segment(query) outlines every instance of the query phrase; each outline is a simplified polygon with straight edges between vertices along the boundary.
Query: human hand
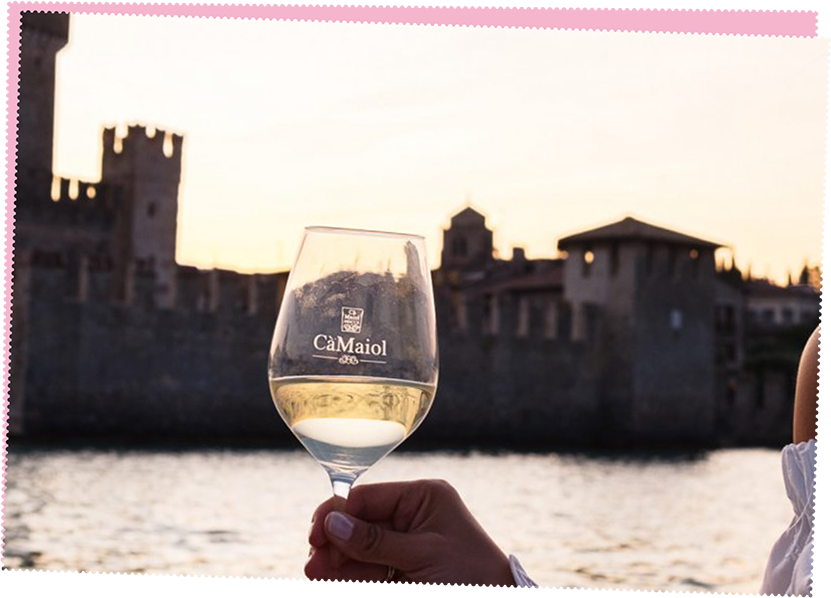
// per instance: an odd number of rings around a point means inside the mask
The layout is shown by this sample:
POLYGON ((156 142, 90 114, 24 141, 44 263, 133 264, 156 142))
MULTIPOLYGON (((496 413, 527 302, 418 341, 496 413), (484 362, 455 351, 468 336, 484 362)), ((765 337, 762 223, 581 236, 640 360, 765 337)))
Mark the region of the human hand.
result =
POLYGON ((310 579, 327 580, 386 581, 391 567, 396 570, 392 580, 433 583, 496 585, 515 585, 508 559, 477 522, 452 486, 441 480, 420 481, 364 485, 353 488, 345 505, 342 499, 334 497, 321 504, 313 516, 309 539, 312 548, 304 571, 310 579))
MULTIPOLYGON (((344 556, 336 546, 325 540, 317 548, 312 546, 309 551, 309 559, 306 564, 306 573, 308 580, 307 594, 309 598, 413 598, 412 582, 402 575, 396 575, 394 579, 388 579, 390 568, 384 565, 356 561, 344 556)), ((333 511, 344 511, 347 501, 339 496, 334 496, 318 507, 313 516, 309 537, 313 534, 316 525, 323 525, 327 515, 333 511)), ((382 522, 377 525, 387 525, 382 522)))

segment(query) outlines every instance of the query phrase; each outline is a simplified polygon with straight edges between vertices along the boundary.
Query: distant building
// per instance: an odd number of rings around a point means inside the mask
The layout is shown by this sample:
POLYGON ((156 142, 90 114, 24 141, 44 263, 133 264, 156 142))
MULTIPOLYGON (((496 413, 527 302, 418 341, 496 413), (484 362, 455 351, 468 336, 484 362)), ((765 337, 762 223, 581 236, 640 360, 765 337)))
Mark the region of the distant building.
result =
POLYGON ((714 428, 714 292, 714 254, 717 244, 655 226, 628 217, 622 221, 564 238, 557 247, 568 251, 564 295, 574 314, 573 339, 599 338, 603 353, 605 389, 612 402, 630 402, 631 427, 635 435, 653 435, 671 438, 678 434, 710 438, 714 428))
MULTIPOLYGON (((488 354, 472 371, 478 370, 476 389, 468 382, 457 401, 466 393, 498 402, 492 391, 502 383, 496 377, 538 378, 537 388, 558 398, 561 407, 577 388, 584 421, 571 416, 571 432, 626 441, 738 443, 776 443, 788 439, 795 373, 800 345, 778 351, 779 361, 758 358, 779 332, 807 335, 818 322, 819 292, 807 285, 780 287, 765 281, 745 280, 735 267, 716 269, 714 254, 718 244, 630 218, 568 236, 558 241, 558 248, 568 253, 566 259, 528 260, 517 250, 512 260, 480 259, 467 264, 445 258, 434 277, 445 329, 451 331, 450 339, 477 337, 499 356, 521 352, 536 340, 533 351, 547 355, 550 366, 561 360, 569 362, 572 381, 560 372, 549 377, 545 366, 526 367, 527 359, 515 358, 503 373, 488 354), (755 314, 773 296, 779 315, 767 324, 755 314), (788 309, 799 315, 789 320, 788 309)), ((464 247, 463 239, 493 239, 483 216, 469 207, 452 219, 444 240, 464 247)), ((444 354, 465 355, 469 368, 478 348, 445 338, 444 354)), ((452 387, 460 376, 451 373, 445 387, 452 387)), ((479 255, 493 255, 490 245, 479 255)), ((519 400, 517 390, 507 391, 519 400)), ((543 394, 533 400, 539 406, 543 394)))
MULTIPOLYGON (((512 445, 773 444, 787 441, 798 351, 817 319, 819 295, 804 271, 801 284, 785 288, 745 278, 734 268, 716 268, 713 255, 719 244, 630 218, 563 237, 557 244, 565 257, 529 260, 520 247, 506 260, 497 258, 485 216, 468 206, 452 217, 444 236, 440 267, 433 272, 441 361, 438 399, 417 438, 448 444, 497 443, 512 445)), ((103 133, 102 181, 66 181, 51 176, 56 53, 68 40, 69 16, 56 13, 25 13, 22 29, 20 115, 13 278, 10 433, 33 436, 86 435, 184 437, 290 438, 271 405, 266 377, 267 354, 288 273, 250 275, 180 266, 174 262, 183 138, 175 134, 130 127, 123 138, 110 128, 103 133)))
POLYGON ((441 256, 442 266, 444 270, 463 272, 475 276, 485 271, 494 261, 493 252, 493 234, 485 225, 485 217, 471 208, 466 208, 451 218, 451 227, 444 231, 444 239, 441 256))
MULTIPOLYGON (((620 222, 561 238, 557 248, 568 252, 564 260, 528 260, 518 250, 511 261, 496 260, 484 218, 469 207, 452 219, 450 228, 445 232, 442 265, 435 277, 438 298, 450 307, 446 326, 458 334, 480 334, 506 344, 505 352, 536 339, 542 343, 534 349, 557 359, 557 355, 582 356, 569 367, 580 377, 566 390, 567 378, 553 378, 539 384, 553 397, 564 397, 573 392, 584 408, 580 419, 570 420, 576 436, 612 434, 617 438, 657 441, 703 441, 712 437, 715 427, 714 251, 716 244, 628 218, 620 222), (476 247, 478 258, 467 263, 459 261, 464 247, 476 247), (456 256, 449 247, 458 247, 456 256)), ((482 387, 473 393, 478 399, 492 394, 494 363, 481 363, 482 387)), ((512 359, 512 367, 502 375, 530 380, 545 373, 526 370, 524 361, 512 359)), ((543 429, 535 431, 537 437, 546 435, 543 429)), ((451 348, 454 355, 463 351, 451 348)), ((470 348, 464 354, 476 354, 470 348)))
POLYGON ((749 321, 754 325, 761 328, 789 327, 797 325, 814 323, 818 321, 820 308, 820 295, 812 286, 804 284, 781 287, 766 280, 751 280, 746 282, 745 287, 747 294, 747 313, 749 321))
POLYGON ((181 426, 199 431, 198 414, 213 396, 224 396, 228 405, 214 414, 239 427, 272 412, 264 379, 265 361, 258 349, 268 344, 274 322, 288 273, 247 275, 221 270, 205 270, 177 265, 175 257, 183 137, 132 125, 122 138, 113 127, 103 131, 102 178, 99 182, 58 179, 51 174, 56 53, 68 42, 69 14, 24 11, 22 21, 13 298, 12 382, 10 393, 10 432, 117 431, 131 427, 157 432, 181 426), (266 392, 265 408, 244 409, 245 401, 261 401, 263 397, 234 398, 246 385, 243 366, 235 376, 233 358, 244 361, 251 352, 260 360, 256 386, 266 392), (166 413, 150 406, 154 402, 179 401, 183 406, 166 413))

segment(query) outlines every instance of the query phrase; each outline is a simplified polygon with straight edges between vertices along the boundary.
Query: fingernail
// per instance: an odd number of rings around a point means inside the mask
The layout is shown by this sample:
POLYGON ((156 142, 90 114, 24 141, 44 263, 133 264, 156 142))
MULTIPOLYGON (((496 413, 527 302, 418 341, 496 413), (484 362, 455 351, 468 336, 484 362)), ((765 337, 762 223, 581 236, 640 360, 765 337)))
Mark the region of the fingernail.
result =
POLYGON ((345 541, 350 539, 354 528, 354 523, 346 516, 339 512, 331 512, 326 519, 326 526, 328 531, 336 537, 345 541))

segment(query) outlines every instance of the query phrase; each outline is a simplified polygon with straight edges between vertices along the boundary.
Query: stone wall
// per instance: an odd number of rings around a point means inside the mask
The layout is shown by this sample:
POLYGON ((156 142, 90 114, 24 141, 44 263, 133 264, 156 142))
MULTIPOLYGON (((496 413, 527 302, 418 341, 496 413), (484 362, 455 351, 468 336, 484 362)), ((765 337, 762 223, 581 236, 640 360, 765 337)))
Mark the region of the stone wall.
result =
POLYGON ((740 445, 762 445, 783 446, 791 442, 796 374, 794 368, 780 367, 742 371, 739 377, 728 379, 720 372, 717 399, 717 435, 720 444, 729 446, 740 445))
POLYGON ((712 440, 715 430, 716 398, 715 375, 715 313, 712 250, 706 249, 698 256, 697 273, 682 277, 679 271, 684 267, 691 268, 694 263, 685 252, 676 256, 678 263, 675 274, 666 266, 670 256, 657 252, 652 272, 638 277, 638 299, 634 316, 634 345, 635 405, 633 411, 635 436, 649 435, 657 440, 704 442, 712 440))
MULTIPOLYGON (((181 268, 178 301, 173 310, 157 306, 152 271, 135 271, 130 281, 131 290, 119 299, 108 294, 116 275, 105 263, 87 268, 85 295, 79 292, 80 276, 65 264, 29 264, 21 258, 15 269, 10 426, 13 434, 52 439, 71 436, 152 439, 236 439, 291 444, 295 442, 272 405, 267 382, 267 359, 279 300, 285 284, 285 274, 246 276, 232 273, 181 268)), ((676 357, 686 353, 645 354, 653 370, 648 390, 641 382, 620 385, 605 317, 600 318, 591 335, 578 341, 571 338, 569 317, 562 320, 555 335, 546 325, 547 295, 525 298, 509 293, 499 297, 496 329, 488 325, 495 298, 486 295, 465 297, 467 324, 463 329, 453 324, 457 314, 449 288, 436 287, 440 359, 439 391, 430 414, 416 435, 416 444, 529 446, 614 445, 627 447, 652 443, 761 444, 780 442, 789 431, 793 374, 768 370, 743 374, 742 382, 730 397, 710 389, 713 354, 695 354, 689 374, 672 369, 689 363, 676 357), (527 327, 518 325, 520 304, 529 310, 527 327)), ((666 306, 652 303, 654 324, 670 336, 660 341, 684 343, 687 334, 709 335, 687 319, 677 339, 666 328, 666 306)), ((665 294, 666 302, 682 299, 665 294)))
MULTIPOLYGON (((79 302, 68 298, 54 302, 41 293, 29 304, 28 357, 24 426, 27 434, 41 436, 77 435, 88 436, 162 436, 174 438, 231 436, 286 437, 287 432, 272 405, 267 382, 266 365, 273 324, 255 315, 222 312, 210 313, 157 309, 151 305, 79 302)), ((42 289, 49 283, 39 276, 42 289)))
POLYGON ((492 320, 493 296, 473 296, 465 298, 467 322, 463 329, 457 325, 451 290, 439 287, 436 292, 440 358, 439 388, 433 410, 423 426, 425 435, 447 443, 463 442, 468 443, 526 444, 546 446, 594 443, 604 431, 602 419, 597 417, 600 407, 597 345, 589 342, 574 342, 569 335, 569 321, 564 319, 554 332, 546 324, 546 300, 530 298, 527 332, 518 326, 520 301, 518 296, 506 294, 498 298, 498 318, 492 320))
MULTIPOLYGON (((239 277, 227 273, 182 271, 192 278, 216 277, 221 302, 212 309, 195 309, 192 302, 199 294, 193 290, 179 294, 184 303, 175 309, 161 309, 153 303, 152 278, 136 272, 132 302, 104 300, 96 289, 108 288, 113 274, 105 269, 88 272, 88 300, 80 300, 72 290, 78 282, 62 267, 29 268, 27 288, 21 284, 15 303, 15 313, 25 314, 26 334, 14 347, 26 365, 13 366, 12 386, 25 388, 25 400, 13 406, 24 411, 12 414, 18 430, 37 437, 79 436, 195 438, 235 437, 289 442, 291 437, 272 404, 267 383, 266 366, 276 312, 276 293, 282 292, 278 276, 239 277), (247 309, 253 279, 261 292, 255 294, 259 310, 247 309)), ((440 333, 440 384, 433 410, 417 434, 420 441, 454 444, 458 442, 555 444, 592 439, 597 406, 592 378, 584 367, 591 361, 587 346, 545 336, 540 329, 542 314, 533 314, 529 334, 523 338, 473 332, 469 334, 440 333)), ((502 326, 515 327, 514 309, 507 304, 502 326)), ((440 301, 439 314, 448 312, 440 301)), ((471 306, 474 314, 483 306, 471 306)))
POLYGON ((473 338, 450 335, 441 341, 439 388, 434 406, 420 433, 430 439, 449 443, 496 443, 501 445, 524 444, 553 446, 574 443, 585 444, 595 440, 598 432, 596 419, 597 403, 592 380, 584 374, 584 347, 571 345, 565 341, 534 338, 509 341, 492 337, 479 340, 473 338))

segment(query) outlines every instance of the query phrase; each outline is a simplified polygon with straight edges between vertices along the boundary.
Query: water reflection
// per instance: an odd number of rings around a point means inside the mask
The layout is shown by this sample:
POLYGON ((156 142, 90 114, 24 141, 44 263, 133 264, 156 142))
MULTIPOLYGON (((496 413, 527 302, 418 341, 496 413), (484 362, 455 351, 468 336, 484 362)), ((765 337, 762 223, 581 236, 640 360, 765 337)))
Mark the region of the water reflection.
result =
MULTIPOLYGON (((395 453, 367 475, 364 482, 441 477, 455 485, 483 525, 506 551, 517 554, 531 575, 543 585, 554 586, 757 592, 769 546, 791 518, 782 486, 778 450, 723 450, 714 452, 648 454, 574 453, 395 453)), ((173 450, 61 449, 42 447, 15 447, 9 454, 6 505, 6 566, 75 571, 107 571, 299 578, 307 552, 306 535, 312 509, 331 492, 326 477, 312 460, 302 451, 240 450, 173 450)))

